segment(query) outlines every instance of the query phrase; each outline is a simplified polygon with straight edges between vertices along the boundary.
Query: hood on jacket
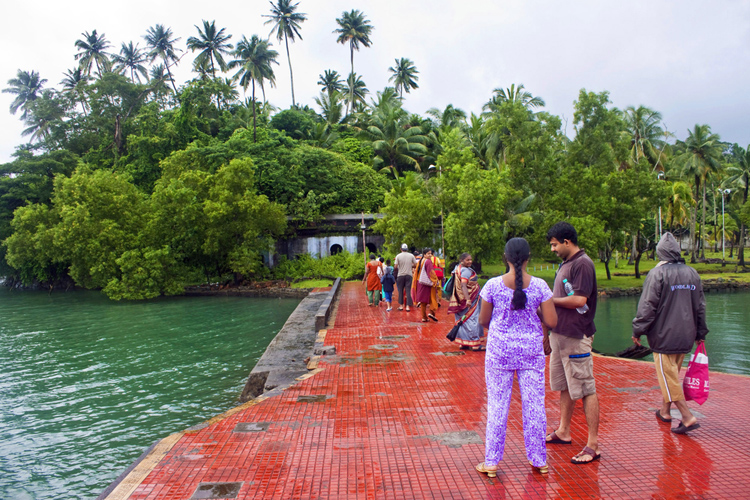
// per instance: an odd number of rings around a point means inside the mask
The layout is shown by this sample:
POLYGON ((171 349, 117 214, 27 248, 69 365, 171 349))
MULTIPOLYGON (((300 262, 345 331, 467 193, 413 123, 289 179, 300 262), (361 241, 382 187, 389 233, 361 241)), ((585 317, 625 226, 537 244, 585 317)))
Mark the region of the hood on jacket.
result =
POLYGON ((668 232, 663 235, 656 248, 656 253, 660 261, 674 262, 682 260, 681 257, 681 250, 679 244, 671 233, 668 232))

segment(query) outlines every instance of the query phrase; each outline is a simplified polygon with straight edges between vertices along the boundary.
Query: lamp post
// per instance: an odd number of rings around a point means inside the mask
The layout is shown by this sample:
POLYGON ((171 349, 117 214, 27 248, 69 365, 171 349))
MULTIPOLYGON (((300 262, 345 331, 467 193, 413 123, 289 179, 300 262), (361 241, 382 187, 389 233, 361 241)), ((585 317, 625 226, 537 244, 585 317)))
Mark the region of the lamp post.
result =
MULTIPOLYGON (((659 224, 658 222, 659 238, 660 238, 662 234, 662 222, 661 205, 659 205, 658 210, 659 224)), ((657 176, 658 181, 659 180, 664 180, 665 176, 664 172, 660 171, 657 176)))
POLYGON ((724 201, 725 195, 731 194, 731 189, 718 189, 722 196, 722 265, 725 265, 725 217, 725 205, 724 201))
POLYGON ((367 257, 366 237, 365 236, 366 227, 364 219, 364 214, 362 211, 362 220, 361 224, 362 236, 363 246, 364 262, 366 268, 368 262, 367 257))
MULTIPOLYGON (((444 222, 443 211, 442 200, 441 203, 441 210, 440 214, 441 220, 441 255, 443 259, 445 259, 444 246, 444 222)), ((443 176, 442 175, 442 167, 438 165, 437 169, 438 169, 439 177, 443 176)), ((427 170, 436 170, 436 165, 430 165, 427 170)))

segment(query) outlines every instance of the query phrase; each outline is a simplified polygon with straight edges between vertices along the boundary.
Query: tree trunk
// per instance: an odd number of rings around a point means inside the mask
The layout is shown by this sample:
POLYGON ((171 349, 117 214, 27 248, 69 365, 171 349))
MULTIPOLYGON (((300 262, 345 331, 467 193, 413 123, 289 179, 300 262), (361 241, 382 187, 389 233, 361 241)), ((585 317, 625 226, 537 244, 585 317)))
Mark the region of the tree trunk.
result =
POLYGON ((285 31, 284 35, 286 47, 286 49, 290 71, 291 88, 292 100, 292 107, 295 107, 296 103, 295 99, 294 90, 293 77, 292 68, 289 50, 287 36, 285 31))
POLYGON ((637 242, 640 238, 640 231, 638 231, 636 237, 634 237, 634 248, 633 252, 636 254, 635 259, 635 278, 640 279, 639 265, 641 258, 643 252, 638 249, 637 242))
POLYGON ((701 260, 705 260, 705 232, 706 210, 706 184, 704 181, 703 185, 702 202, 702 220, 701 225, 700 240, 701 244, 700 246, 701 256, 701 260))
POLYGON ((744 253, 745 231, 745 226, 742 222, 740 229, 740 239, 738 249, 738 265, 745 267, 744 257, 744 253))
POLYGON ((695 176, 695 185, 696 193, 695 199, 696 203, 693 209, 691 218, 690 245, 691 258, 690 261, 692 263, 697 263, 697 214, 698 206, 697 202, 699 198, 700 194, 700 178, 697 176, 695 176))
POLYGON ((253 117, 253 142, 255 143, 257 142, 256 131, 256 115, 255 92, 255 82, 256 81, 252 80, 252 95, 253 117))

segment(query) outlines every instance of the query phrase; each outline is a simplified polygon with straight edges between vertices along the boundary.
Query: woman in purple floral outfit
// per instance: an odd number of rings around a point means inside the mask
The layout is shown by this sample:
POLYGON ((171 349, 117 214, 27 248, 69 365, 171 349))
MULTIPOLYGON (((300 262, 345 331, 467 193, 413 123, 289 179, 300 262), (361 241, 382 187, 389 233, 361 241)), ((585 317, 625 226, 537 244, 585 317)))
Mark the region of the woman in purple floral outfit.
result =
POLYGON ((482 325, 489 328, 485 364, 485 373, 488 402, 485 461, 476 466, 476 470, 495 478, 499 462, 502 458, 505 444, 507 419, 510 403, 514 374, 517 374, 522 400, 523 423, 525 446, 529 463, 541 473, 547 473, 545 434, 546 430, 546 417, 544 404, 545 390, 544 372, 545 368, 545 359, 543 347, 544 325, 552 329, 558 321, 552 300, 552 293, 546 282, 539 278, 533 277, 526 272, 530 251, 528 242, 522 238, 513 238, 505 245, 505 259, 510 268, 508 273, 490 280, 485 285, 480 294, 482 302, 479 320, 482 325))

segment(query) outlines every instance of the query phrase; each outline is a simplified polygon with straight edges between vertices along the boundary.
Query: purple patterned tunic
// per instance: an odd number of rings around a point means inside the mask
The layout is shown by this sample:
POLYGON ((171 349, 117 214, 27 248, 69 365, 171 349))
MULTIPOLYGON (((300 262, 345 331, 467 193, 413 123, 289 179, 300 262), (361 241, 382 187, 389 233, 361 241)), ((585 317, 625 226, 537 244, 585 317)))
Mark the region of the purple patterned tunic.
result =
POLYGON ((494 467, 502 459, 506 434, 506 427, 514 373, 518 376, 522 399, 524 437, 528 459, 537 467, 546 464, 546 416, 544 406, 544 369, 543 334, 541 322, 536 313, 538 306, 552 297, 550 287, 541 279, 532 277, 528 288, 524 290, 527 296, 527 304, 525 310, 511 310, 511 304, 514 290, 505 286, 501 277, 496 277, 486 283, 480 294, 481 298, 493 306, 493 310, 488 333, 485 373, 488 401, 485 465, 494 467))

